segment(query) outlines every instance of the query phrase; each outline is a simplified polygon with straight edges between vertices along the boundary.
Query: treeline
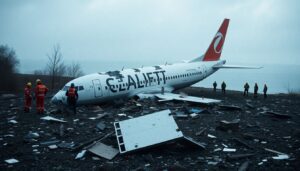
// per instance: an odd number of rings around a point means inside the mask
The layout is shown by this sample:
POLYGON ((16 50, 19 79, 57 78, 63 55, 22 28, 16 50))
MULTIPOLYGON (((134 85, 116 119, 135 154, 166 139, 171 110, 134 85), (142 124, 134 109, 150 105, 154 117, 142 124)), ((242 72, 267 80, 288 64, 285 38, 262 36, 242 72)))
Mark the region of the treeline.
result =
POLYGON ((47 54, 48 61, 44 67, 45 68, 34 70, 32 74, 18 74, 18 68, 20 63, 14 50, 6 45, 0 45, 0 92, 15 92, 20 90, 20 85, 23 89, 24 84, 28 81, 31 81, 34 85, 36 78, 42 79, 43 82, 46 82, 48 87, 52 90, 56 90, 60 88, 64 84, 68 81, 72 79, 83 75, 84 74, 79 63, 73 62, 67 66, 63 61, 63 57, 60 46, 58 44, 53 47, 51 54, 47 54))

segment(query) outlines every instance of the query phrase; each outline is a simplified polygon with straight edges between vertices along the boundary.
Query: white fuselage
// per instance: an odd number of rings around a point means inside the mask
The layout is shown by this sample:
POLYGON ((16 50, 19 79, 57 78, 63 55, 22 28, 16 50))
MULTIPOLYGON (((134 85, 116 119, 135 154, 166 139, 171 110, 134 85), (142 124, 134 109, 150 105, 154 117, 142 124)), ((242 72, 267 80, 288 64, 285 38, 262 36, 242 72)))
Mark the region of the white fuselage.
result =
POLYGON ((213 66, 226 64, 224 60, 218 60, 220 61, 203 62, 179 63, 132 69, 125 69, 121 71, 113 71, 100 73, 96 73, 83 76, 70 81, 52 98, 52 103, 60 103, 67 104, 65 93, 68 89, 71 83, 74 83, 78 91, 78 99, 77 104, 94 104, 131 97, 141 94, 147 94, 158 93, 162 91, 166 92, 170 92, 174 90, 190 86, 202 80, 217 71, 213 66))

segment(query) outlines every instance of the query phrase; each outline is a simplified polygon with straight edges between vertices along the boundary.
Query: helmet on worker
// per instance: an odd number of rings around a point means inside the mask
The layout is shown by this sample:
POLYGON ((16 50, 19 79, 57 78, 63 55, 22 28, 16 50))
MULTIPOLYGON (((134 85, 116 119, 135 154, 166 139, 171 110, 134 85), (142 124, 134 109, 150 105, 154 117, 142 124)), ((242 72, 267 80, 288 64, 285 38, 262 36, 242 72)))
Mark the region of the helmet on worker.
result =
POLYGON ((31 82, 28 82, 26 85, 27 87, 31 87, 32 86, 31 82))
POLYGON ((36 82, 36 84, 41 84, 43 82, 39 79, 37 79, 36 82))

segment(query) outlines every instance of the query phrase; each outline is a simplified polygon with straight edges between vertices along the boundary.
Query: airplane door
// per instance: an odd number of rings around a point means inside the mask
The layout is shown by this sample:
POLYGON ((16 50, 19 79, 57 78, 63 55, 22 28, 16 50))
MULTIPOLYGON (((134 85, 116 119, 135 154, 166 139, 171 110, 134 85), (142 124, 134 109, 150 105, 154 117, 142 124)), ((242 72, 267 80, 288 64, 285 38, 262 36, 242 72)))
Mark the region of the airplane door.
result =
POLYGON ((102 90, 101 86, 100 81, 99 79, 94 79, 96 80, 92 80, 94 87, 94 93, 95 97, 100 97, 104 94, 102 94, 102 90))

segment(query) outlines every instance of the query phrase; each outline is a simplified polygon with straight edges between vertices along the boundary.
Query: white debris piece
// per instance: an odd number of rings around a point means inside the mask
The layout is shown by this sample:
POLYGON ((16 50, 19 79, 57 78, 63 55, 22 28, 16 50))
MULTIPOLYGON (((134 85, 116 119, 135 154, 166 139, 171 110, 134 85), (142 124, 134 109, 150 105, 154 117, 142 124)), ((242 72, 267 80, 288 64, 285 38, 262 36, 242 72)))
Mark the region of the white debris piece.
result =
POLYGON ((53 144, 55 145, 51 145, 47 146, 51 149, 55 149, 58 148, 57 145, 53 144))
POLYGON ((10 123, 14 124, 19 123, 15 120, 9 120, 8 123, 10 123))
POLYGON ((280 154, 280 155, 272 157, 272 158, 276 160, 280 160, 289 159, 289 156, 286 154, 280 154))
POLYGON ((117 115, 119 116, 128 116, 124 113, 120 113, 120 114, 117 115))
POLYGON ((214 149, 214 153, 215 152, 223 150, 220 148, 216 148, 218 149, 214 149))
POLYGON ((20 162, 16 159, 12 158, 13 159, 9 159, 5 160, 6 163, 11 164, 17 163, 20 162))
POLYGON ((115 122, 114 125, 120 153, 124 153, 152 146, 157 144, 161 144, 173 140, 183 138, 183 134, 179 129, 172 115, 170 115, 171 111, 168 110, 161 111, 131 119, 125 120, 119 122, 115 122))
POLYGON ((210 134, 206 135, 210 138, 218 138, 215 136, 210 134))
POLYGON ((236 149, 230 148, 225 148, 224 147, 223 152, 236 152, 236 149))
POLYGON ((49 116, 46 116, 39 119, 50 121, 62 122, 66 122, 66 121, 59 119, 49 116))
POLYGON ((193 118, 198 116, 198 114, 194 113, 193 113, 189 115, 193 118))
POLYGON ((81 152, 76 155, 75 159, 79 159, 83 157, 85 155, 86 151, 87 150, 82 150, 81 152))
POLYGON ((206 98, 197 97, 193 96, 189 96, 185 94, 179 94, 169 93, 166 93, 162 94, 153 94, 157 97, 161 99, 161 100, 158 101, 166 101, 175 100, 184 101, 200 103, 205 104, 219 103, 221 100, 212 99, 206 98))
POLYGON ((228 146, 226 144, 222 143, 223 146, 227 148, 228 146))

